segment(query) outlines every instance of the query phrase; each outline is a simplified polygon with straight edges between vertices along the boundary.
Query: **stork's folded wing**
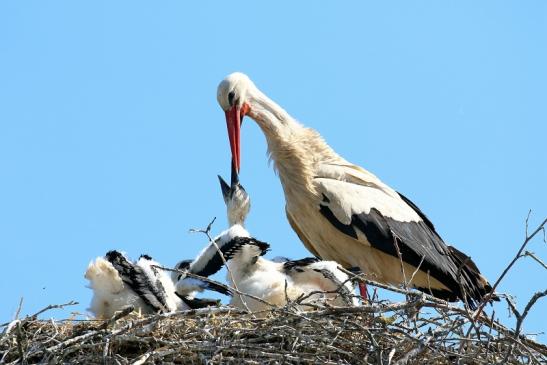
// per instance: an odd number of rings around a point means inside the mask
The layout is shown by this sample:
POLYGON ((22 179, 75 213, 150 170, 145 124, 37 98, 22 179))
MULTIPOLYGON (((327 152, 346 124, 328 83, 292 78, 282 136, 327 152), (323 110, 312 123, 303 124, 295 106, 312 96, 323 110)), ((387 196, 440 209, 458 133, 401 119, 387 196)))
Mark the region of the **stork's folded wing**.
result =
MULTIPOLYGON (((318 208, 324 217, 341 232, 371 247, 394 257, 399 257, 398 249, 404 262, 429 274, 450 289, 455 296, 461 292, 458 280, 458 267, 447 246, 435 231, 433 226, 421 211, 411 202, 381 182, 373 175, 356 166, 346 165, 324 165, 321 170, 322 174, 315 178, 315 185, 322 198, 318 208)), ((467 273, 463 273, 463 284, 469 292, 473 292, 472 278, 466 277, 467 273)))

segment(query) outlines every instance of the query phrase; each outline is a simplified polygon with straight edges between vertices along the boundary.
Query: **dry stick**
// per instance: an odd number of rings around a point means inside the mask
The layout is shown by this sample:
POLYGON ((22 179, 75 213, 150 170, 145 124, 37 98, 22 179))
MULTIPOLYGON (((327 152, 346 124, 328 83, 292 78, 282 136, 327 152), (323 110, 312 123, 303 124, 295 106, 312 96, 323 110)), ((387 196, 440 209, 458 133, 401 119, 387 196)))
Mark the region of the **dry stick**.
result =
MULTIPOLYGON (((214 313, 237 312, 237 309, 229 308, 206 308, 204 309, 195 309, 183 311, 160 314, 129 323, 121 328, 111 332, 108 337, 113 337, 128 331, 133 328, 142 327, 165 318, 169 318, 182 315, 191 315, 197 313, 214 313)), ((67 347, 75 343, 81 342, 106 331, 102 329, 98 329, 85 334, 70 338, 56 345, 47 348, 43 350, 38 350, 35 354, 40 353, 45 351, 50 353, 67 347)))
MULTIPOLYGON (((49 305, 32 315, 28 316, 20 321, 25 322, 33 320, 34 320, 41 314, 52 309, 62 309, 67 306, 71 306, 79 304, 78 302, 74 301, 70 301, 70 302, 58 305, 49 305)), ((1 324, 0 327, 10 326, 8 325, 12 322, 8 322, 8 323, 1 324)))
POLYGON ((528 251, 526 251, 521 255, 522 257, 526 256, 530 257, 537 262, 545 269, 547 269, 547 264, 545 263, 540 259, 532 252, 528 251))
POLYGON ((174 272, 186 275, 188 277, 198 279, 205 282, 216 285, 230 292, 253 299, 269 306, 273 308, 276 307, 275 305, 270 303, 263 299, 258 297, 241 291, 236 288, 230 286, 203 276, 198 275, 193 273, 191 273, 185 270, 174 269, 156 265, 152 265, 152 267, 170 272, 174 272))
MULTIPOLYGON (((476 311, 472 321, 475 322, 479 317, 481 315, 485 305, 490 301, 495 292, 495 290, 501 281, 516 262, 516 261, 522 257, 521 253, 527 245, 534 237, 540 231, 544 231, 544 241, 545 239, 545 231, 544 227, 547 222, 547 219, 544 220, 531 235, 528 235, 528 224, 531 212, 531 209, 528 213, 525 223, 525 240, 514 258, 504 270, 500 276, 496 281, 492 287, 491 291, 483 299, 476 311)), ((467 332, 466 337, 468 337, 470 333, 474 326, 471 326, 467 332)), ((461 352, 463 344, 460 347, 460 352, 461 352)))
MULTIPOLYGON (((487 340, 486 347, 485 345, 486 350, 486 354, 485 357, 488 357, 488 353, 490 349, 490 345, 492 334, 492 327, 489 327, 489 334, 487 340)), ((495 310, 493 310, 492 313, 490 320, 493 321, 494 321, 495 314, 495 310)), ((475 355, 478 356, 478 355, 479 354, 475 355)))
POLYGON ((58 305, 49 305, 27 318, 25 318, 25 322, 27 320, 35 320, 41 314, 52 309, 62 309, 67 306, 72 306, 77 305, 80 303, 76 301, 70 301, 70 302, 58 305))
MULTIPOLYGON (((341 282, 335 290, 327 291, 315 290, 310 292, 306 294, 302 294, 300 297, 295 300, 298 304, 309 305, 313 307, 317 307, 318 306, 313 306, 308 303, 303 303, 303 301, 311 297, 316 294, 337 294, 345 301, 348 306, 353 306, 351 303, 351 299, 355 297, 354 295, 349 295, 343 292, 346 283, 352 281, 352 278, 348 276, 349 277, 345 281, 341 282), (350 301, 347 300, 349 296, 350 301)), ((287 286, 287 282, 285 279, 285 296, 288 303, 287 290, 286 292, 287 286)))
POLYGON ((406 278, 406 274, 404 269, 404 265, 401 252, 397 241, 398 238, 396 234, 392 231, 391 232, 391 233, 393 237, 393 243, 397 253, 400 263, 400 267, 403 278, 404 289, 408 289, 408 283, 406 278))
MULTIPOLYGON (((469 313, 465 310, 455 306, 451 305, 447 302, 422 292, 415 292, 388 285, 383 284, 366 278, 362 275, 357 275, 338 265, 338 269, 339 269, 347 274, 354 279, 362 281, 370 285, 376 286, 380 288, 406 295, 410 294, 421 295, 429 301, 438 304, 437 309, 442 308, 442 309, 451 310, 463 315, 467 316, 469 313)), ((478 317, 475 315, 472 320, 481 322, 506 335, 512 335, 514 331, 497 322, 491 320, 485 316, 480 316, 478 317)), ((520 341, 539 352, 547 353, 547 346, 529 339, 523 336, 519 336, 520 341)))
POLYGON ((105 329, 112 325, 117 321, 122 318, 132 313, 135 308, 133 306, 129 306, 127 307, 114 313, 114 314, 111 318, 104 322, 104 324, 100 328, 105 329))
POLYGON ((410 281, 409 279, 409 284, 412 284, 412 282, 414 279, 415 275, 419 272, 420 268, 422 265, 425 259, 425 256, 426 255, 422 256, 421 260, 418 266, 414 271, 411 276, 410 281))
POLYGON ((457 320, 452 323, 448 322, 445 324, 438 327, 434 330, 432 332, 424 341, 419 341, 418 346, 413 349, 409 351, 400 359, 394 365, 404 365, 408 363, 412 359, 416 357, 424 351, 427 347, 431 341, 431 340, 435 338, 436 334, 439 333, 446 328, 451 327, 450 330, 452 330, 457 324, 457 320), (452 326, 447 326, 450 324, 452 326))
POLYGON ((463 302, 465 311, 467 312, 466 316, 469 320, 471 326, 465 337, 465 341, 461 342, 458 354, 459 358, 461 355, 465 344, 468 344, 470 340, 469 336, 472 329, 475 329, 476 334, 478 339, 480 340, 480 328, 478 327, 473 319, 473 315, 470 311, 470 308, 467 300, 468 296, 466 291, 463 285, 462 278, 462 271, 464 266, 471 260, 468 256, 463 262, 459 265, 457 273, 457 281, 462 295, 461 299, 463 302))
POLYGON ((213 244, 215 248, 219 254, 234 286, 237 291, 239 298, 246 310, 250 313, 252 313, 247 304, 244 300, 238 288, 233 275, 222 252, 218 246, 216 242, 210 235, 211 228, 216 219, 215 216, 208 225, 205 230, 201 229, 190 229, 190 233, 204 233, 212 244, 213 244))
MULTIPOLYGON (((536 292, 532 297, 525 307, 524 311, 523 311, 522 315, 520 314, 512 302, 513 301, 507 300, 510 305, 513 312, 517 318, 517 321, 514 336, 515 341, 518 339, 523 322, 532 306, 541 298, 547 296, 547 289, 542 292, 536 292)), ((514 349, 514 342, 508 350, 506 354, 502 363, 506 363, 509 357, 514 349)))
POLYGON ((16 331, 17 347, 21 364, 26 364, 26 360, 25 353, 23 349, 23 343, 22 345, 23 338, 21 328, 21 322, 20 322, 16 324, 16 331))
POLYGON ((527 234, 528 220, 530 215, 530 211, 526 220, 526 237, 524 242, 518 251, 516 255, 509 264, 504 270, 500 276, 493 285, 491 290, 489 294, 484 298, 476 311, 474 317, 475 321, 481 314, 484 307, 492 298, 494 294, 497 287, 505 276, 515 263, 521 256, 521 254, 530 241, 541 231, 544 230, 544 227, 547 222, 547 218, 541 223, 531 235, 527 234))
POLYGON ((22 309, 24 297, 21 297, 19 303, 19 304, 14 317, 14 320, 17 320, 19 317, 20 313, 22 309))
POLYGON ((110 349, 110 344, 111 338, 107 338, 104 345, 103 352, 103 364, 108 364, 108 353, 110 349))

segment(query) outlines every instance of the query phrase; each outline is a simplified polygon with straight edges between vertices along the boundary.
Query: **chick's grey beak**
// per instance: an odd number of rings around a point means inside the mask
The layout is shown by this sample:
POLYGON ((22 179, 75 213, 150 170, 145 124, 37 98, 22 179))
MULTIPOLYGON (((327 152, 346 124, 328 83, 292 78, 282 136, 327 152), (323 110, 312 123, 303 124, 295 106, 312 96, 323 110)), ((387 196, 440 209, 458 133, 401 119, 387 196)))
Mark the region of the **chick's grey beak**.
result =
POLYGON ((231 189, 230 187, 223 178, 219 175, 217 175, 220 183, 222 193, 224 200, 230 199, 231 189))

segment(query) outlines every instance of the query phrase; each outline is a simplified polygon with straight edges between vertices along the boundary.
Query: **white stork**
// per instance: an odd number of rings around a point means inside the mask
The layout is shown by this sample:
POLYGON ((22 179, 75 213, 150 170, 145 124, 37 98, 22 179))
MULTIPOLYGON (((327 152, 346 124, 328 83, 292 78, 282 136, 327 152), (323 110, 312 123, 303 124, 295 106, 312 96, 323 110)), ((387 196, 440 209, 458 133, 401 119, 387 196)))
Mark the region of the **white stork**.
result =
MULTIPOLYGON (((353 287, 347 275, 340 270, 335 262, 322 261, 313 258, 291 261, 274 262, 263 257, 271 245, 251 237, 243 225, 250 207, 249 196, 239 182, 235 168, 232 168, 231 186, 219 177, 224 198, 227 208, 227 214, 231 227, 214 239, 215 243, 210 243, 198 257, 204 258, 189 266, 190 270, 201 273, 206 276, 213 274, 219 270, 223 263, 217 248, 219 248, 226 260, 229 271, 227 278, 231 285, 242 292, 259 298, 275 306, 286 305, 287 299, 295 300, 302 296, 309 295, 305 303, 328 303, 340 306, 356 305, 357 301, 353 296, 353 287)), ((270 308, 267 304, 245 296, 233 295, 230 304, 242 309, 248 308, 254 313, 270 308)))
POLYGON ((155 265, 160 265, 147 255, 142 255, 137 262, 131 262, 121 253, 117 251, 110 251, 103 257, 99 257, 88 266, 85 276, 90 282, 90 287, 93 291, 93 297, 89 310, 98 318, 109 318, 116 312, 130 306, 144 314, 155 313, 164 313, 190 308, 175 293, 174 284, 169 275, 162 270, 156 270, 151 267, 155 265))
POLYGON ((269 154, 279 175, 286 199, 286 213, 290 224, 309 251, 323 259, 334 260, 347 268, 358 267, 373 280, 397 285, 404 284, 449 301, 464 299, 472 306, 482 299, 492 288, 467 255, 444 243, 431 222, 419 208, 406 197, 392 189, 370 172, 345 160, 334 151, 317 132, 300 124, 278 105, 261 92, 247 76, 241 73, 233 73, 225 78, 218 86, 217 99, 225 114, 232 156, 238 173, 240 168, 240 127, 245 114, 255 120, 266 136, 269 154))

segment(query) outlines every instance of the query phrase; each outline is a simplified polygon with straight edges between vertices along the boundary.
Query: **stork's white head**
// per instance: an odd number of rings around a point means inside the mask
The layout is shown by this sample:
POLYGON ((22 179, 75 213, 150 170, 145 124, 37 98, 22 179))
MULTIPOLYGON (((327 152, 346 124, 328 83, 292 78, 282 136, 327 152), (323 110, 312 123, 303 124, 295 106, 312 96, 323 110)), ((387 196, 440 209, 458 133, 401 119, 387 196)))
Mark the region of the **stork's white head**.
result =
POLYGON ((231 74, 221 81, 217 89, 217 100, 220 106, 225 112, 231 150, 237 172, 239 172, 240 166, 240 129, 244 116, 250 112, 251 108, 248 99, 249 94, 253 92, 256 88, 252 81, 243 73, 236 72, 231 74))

